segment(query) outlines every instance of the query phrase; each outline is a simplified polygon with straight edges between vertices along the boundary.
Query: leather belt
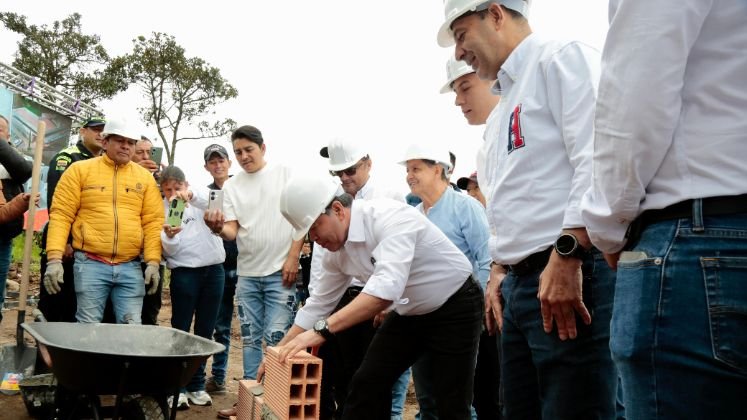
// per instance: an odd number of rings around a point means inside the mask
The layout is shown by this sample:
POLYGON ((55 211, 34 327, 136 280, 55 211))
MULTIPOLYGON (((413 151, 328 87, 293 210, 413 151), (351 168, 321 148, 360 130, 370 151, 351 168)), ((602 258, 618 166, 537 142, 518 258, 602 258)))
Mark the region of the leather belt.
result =
POLYGON ((547 249, 535 253, 515 264, 507 265, 503 265, 504 269, 509 270, 518 276, 522 276, 532 272, 544 269, 550 257, 553 247, 548 247, 547 249))
MULTIPOLYGON (((669 206, 662 209, 648 210, 639 215, 636 219, 630 226, 627 236, 628 240, 626 245, 626 249, 630 249, 637 243, 641 233, 646 227, 654 223, 669 220, 684 218, 693 218, 693 213, 694 199, 690 199, 669 206)), ((721 216, 734 214, 747 213, 747 194, 742 195, 710 197, 701 199, 701 217, 721 216)))

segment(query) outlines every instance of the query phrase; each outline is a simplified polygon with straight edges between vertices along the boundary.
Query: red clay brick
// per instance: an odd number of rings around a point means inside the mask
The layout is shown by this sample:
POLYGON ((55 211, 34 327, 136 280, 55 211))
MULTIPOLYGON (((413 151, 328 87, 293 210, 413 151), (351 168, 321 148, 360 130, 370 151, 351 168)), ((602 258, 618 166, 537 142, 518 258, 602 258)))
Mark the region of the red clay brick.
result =
POLYGON ((255 380, 241 380, 239 383, 239 395, 237 409, 237 420, 252 420, 253 418, 252 408, 253 396, 250 389, 259 385, 255 380))
POLYGON ((321 379, 321 359, 302 351, 285 363, 281 363, 276 349, 272 347, 267 347, 265 361, 266 374, 265 379, 265 401, 280 420, 310 420, 319 418, 319 399, 321 379))

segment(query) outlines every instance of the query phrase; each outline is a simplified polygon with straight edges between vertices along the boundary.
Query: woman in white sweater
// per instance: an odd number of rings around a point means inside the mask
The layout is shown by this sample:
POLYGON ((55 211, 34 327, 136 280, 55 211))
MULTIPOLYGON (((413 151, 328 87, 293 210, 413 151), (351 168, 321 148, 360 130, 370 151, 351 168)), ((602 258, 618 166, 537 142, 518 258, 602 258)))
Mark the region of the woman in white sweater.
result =
MULTIPOLYGON (((189 202, 184 211, 180 227, 173 227, 165 223, 161 235, 163 253, 168 267, 171 271, 170 292, 172 303, 172 327, 189 332, 194 315, 194 334, 211 340, 224 287, 224 272, 222 263, 225 259, 225 251, 220 237, 213 235, 203 221, 203 217, 207 204, 205 194, 190 192, 183 172, 178 167, 170 166, 163 171, 161 177, 161 186, 164 197, 164 208, 167 217, 171 201, 177 198, 182 198, 189 202)), ((205 364, 203 363, 179 396, 178 407, 182 409, 188 408, 188 401, 196 405, 211 405, 212 400, 205 390, 205 364)))

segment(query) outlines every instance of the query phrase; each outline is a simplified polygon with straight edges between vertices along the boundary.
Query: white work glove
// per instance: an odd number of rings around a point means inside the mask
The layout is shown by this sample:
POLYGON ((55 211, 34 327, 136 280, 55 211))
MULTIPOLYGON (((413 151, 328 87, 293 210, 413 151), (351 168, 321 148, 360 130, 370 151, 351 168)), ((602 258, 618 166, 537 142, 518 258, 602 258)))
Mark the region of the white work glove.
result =
POLYGON ((147 295, 153 295, 157 291, 160 280, 159 269, 159 265, 155 263, 148 263, 144 275, 144 281, 146 286, 150 286, 147 290, 147 295))
POLYGON ((47 292, 51 295, 53 295, 61 291, 62 284, 64 283, 63 277, 64 269, 60 260, 55 260, 48 263, 43 280, 44 286, 47 292))

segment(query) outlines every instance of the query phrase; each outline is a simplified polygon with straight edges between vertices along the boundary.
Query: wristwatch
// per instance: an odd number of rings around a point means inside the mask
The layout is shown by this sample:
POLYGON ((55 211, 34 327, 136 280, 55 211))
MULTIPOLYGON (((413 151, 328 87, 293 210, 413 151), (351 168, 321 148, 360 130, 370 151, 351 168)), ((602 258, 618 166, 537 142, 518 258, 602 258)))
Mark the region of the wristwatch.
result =
POLYGON ((333 338, 334 334, 329 330, 327 320, 325 319, 319 319, 314 325, 313 330, 327 340, 333 338))
POLYGON ((557 239, 554 245, 554 248, 561 257, 570 258, 575 258, 583 260, 589 253, 578 241, 578 240, 572 233, 562 233, 557 239))

